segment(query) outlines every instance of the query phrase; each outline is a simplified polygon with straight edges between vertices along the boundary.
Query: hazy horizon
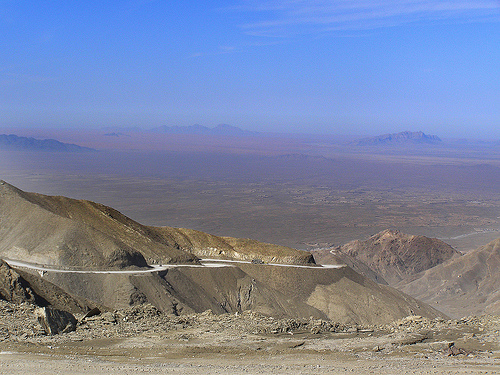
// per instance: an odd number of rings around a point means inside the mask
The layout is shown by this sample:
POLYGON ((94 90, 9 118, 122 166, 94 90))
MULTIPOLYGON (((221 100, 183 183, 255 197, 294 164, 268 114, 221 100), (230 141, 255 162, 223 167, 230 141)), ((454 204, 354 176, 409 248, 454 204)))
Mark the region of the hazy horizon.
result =
POLYGON ((444 138, 466 138, 491 139, 500 138, 500 52, 498 45, 500 32, 500 3, 496 0, 442 2, 414 0, 374 2, 314 1, 219 1, 203 4, 194 2, 168 3, 159 1, 97 2, 3 2, 0 6, 0 26, 3 52, 0 58, 0 108, 2 112, 1 128, 98 129, 109 126, 141 127, 201 125, 211 127, 224 123, 255 131, 284 133, 372 135, 420 130, 444 138))
MULTIPOLYGON (((500 142, 500 134, 496 135, 492 134, 481 136, 481 134, 472 134, 468 136, 451 135, 441 131, 433 132, 427 130, 423 127, 405 128, 404 127, 388 129, 385 131, 374 129, 371 131, 336 132, 335 129, 310 129, 306 128, 302 129, 284 129, 280 131, 271 129, 257 130, 225 123, 219 124, 214 124, 200 125, 202 126, 209 129, 215 129, 221 125, 227 125, 237 128, 246 132, 254 132, 256 136, 269 136, 298 138, 317 137, 325 136, 334 139, 351 139, 351 140, 397 134, 407 132, 416 133, 421 132, 429 136, 438 136, 441 140, 448 141, 458 141, 463 140, 485 142, 500 142)), ((51 138, 56 140, 65 142, 69 141, 68 135, 84 134, 98 136, 107 136, 114 135, 123 137, 138 134, 152 133, 156 130, 162 127, 176 128, 180 129, 195 126, 200 126, 199 122, 186 125, 166 124, 151 126, 146 125, 140 126, 126 126, 112 125, 97 127, 54 126, 41 126, 37 125, 29 126, 0 126, 0 134, 11 134, 23 137, 29 137, 37 139, 44 139, 51 138)), ((225 135, 201 135, 199 136, 220 137, 225 135)), ((179 135, 175 133, 168 133, 165 135, 179 135)), ((245 135, 246 138, 252 135, 250 134, 245 135)), ((77 142, 76 138, 72 141, 77 142)), ((240 137, 238 134, 234 137, 240 137)))

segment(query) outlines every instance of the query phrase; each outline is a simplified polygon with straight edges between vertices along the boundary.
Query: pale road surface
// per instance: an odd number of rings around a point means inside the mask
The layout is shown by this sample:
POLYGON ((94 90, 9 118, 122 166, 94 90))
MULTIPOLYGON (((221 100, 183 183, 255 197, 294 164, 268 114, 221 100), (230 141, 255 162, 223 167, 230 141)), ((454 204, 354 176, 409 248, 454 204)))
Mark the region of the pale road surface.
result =
MULTIPOLYGON (((17 260, 13 260, 4 258, 3 260, 12 267, 19 267, 37 270, 42 276, 44 272, 72 273, 89 274, 134 274, 149 273, 163 271, 168 269, 184 267, 235 267, 239 264, 253 264, 249 261, 225 260, 219 259, 200 259, 201 265, 183 264, 150 265, 151 268, 147 269, 133 270, 76 270, 57 268, 50 266, 35 264, 17 260)), ((299 268, 319 269, 332 268, 337 268, 335 269, 346 267, 346 265, 319 265, 313 266, 297 265, 293 265, 273 263, 261 264, 263 266, 273 266, 299 268)))

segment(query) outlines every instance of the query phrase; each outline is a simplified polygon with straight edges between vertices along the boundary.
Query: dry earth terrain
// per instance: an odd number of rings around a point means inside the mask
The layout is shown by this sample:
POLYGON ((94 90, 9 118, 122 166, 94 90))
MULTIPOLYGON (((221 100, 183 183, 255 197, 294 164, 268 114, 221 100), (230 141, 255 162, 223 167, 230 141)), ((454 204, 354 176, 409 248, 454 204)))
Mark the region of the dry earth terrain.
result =
POLYGON ((380 283, 393 285, 409 277, 438 265, 452 258, 459 257, 463 255, 441 240, 420 236, 406 234, 396 230, 385 230, 370 237, 366 240, 355 240, 344 245, 328 249, 312 251, 318 263, 332 263, 338 262, 348 264, 354 269, 368 277, 380 283))
MULTIPOLYGON (((108 207, 89 202, 24 192, 2 181, 0 196, 3 229, 2 252, 12 257, 21 254, 23 259, 43 261, 45 265, 9 260, 19 268, 0 264, 0 296, 13 302, 0 301, 0 369, 7 373, 48 373, 72 371, 84 373, 164 372, 199 373, 411 373, 496 373, 500 364, 500 322, 498 316, 488 315, 450 320, 435 310, 387 286, 381 285, 341 265, 331 268, 317 266, 302 256, 305 252, 249 240, 219 237, 185 229, 144 227, 108 207), (109 243, 125 239, 127 247, 138 253, 118 263, 106 261, 105 251, 93 246, 94 253, 80 251, 88 239, 74 236, 74 228, 103 228, 109 243), (49 336, 37 321, 36 305, 48 305, 74 311, 79 319, 75 331, 49 336), (264 255, 267 249, 280 264, 234 260, 264 255), (56 248, 66 249, 68 240, 75 246, 71 257, 57 257, 53 236, 60 241, 56 248), (145 256, 156 261, 166 260, 171 264, 161 271, 144 265, 145 256), (195 254, 220 256, 222 263, 206 267, 195 254), (150 247, 140 248, 145 238, 150 238, 150 247), (173 248, 177 258, 166 257, 173 248), (71 236, 62 235, 69 227, 71 236)), ((361 253, 366 265, 385 275, 391 282, 420 275, 419 270, 432 271, 465 259, 478 270, 482 263, 475 258, 487 258, 485 264, 495 266, 487 256, 498 253, 498 241, 463 256, 439 241, 392 231, 385 231, 364 242, 354 242, 336 250, 348 254, 355 261, 361 253)), ((498 289, 498 279, 491 272, 479 275, 489 288, 498 289)))
POLYGON ((0 300, 0 372, 7 374, 37 373, 42 374, 66 373, 85 374, 171 373, 188 374, 342 374, 346 373, 367 374, 500 374, 499 318, 491 316, 473 317, 457 320, 434 319, 430 320, 417 316, 405 318, 383 326, 342 325, 334 322, 315 319, 277 319, 250 312, 235 314, 214 315, 209 311, 202 314, 179 316, 167 315, 150 305, 142 305, 114 311, 80 320, 76 332, 47 337, 34 318, 34 306, 27 304, 16 305, 0 300))
POLYGON ((500 314, 500 238, 499 238, 461 257, 455 258, 407 279, 404 283, 394 285, 399 289, 406 292, 411 291, 412 295, 438 308, 448 314, 456 316, 465 312, 472 314, 492 313, 500 314))

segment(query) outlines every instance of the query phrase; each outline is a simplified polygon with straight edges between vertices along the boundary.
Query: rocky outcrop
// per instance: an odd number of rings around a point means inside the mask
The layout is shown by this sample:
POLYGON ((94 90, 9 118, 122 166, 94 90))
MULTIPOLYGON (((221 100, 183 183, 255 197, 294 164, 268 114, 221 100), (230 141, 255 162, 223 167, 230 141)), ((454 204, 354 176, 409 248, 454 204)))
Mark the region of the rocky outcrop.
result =
POLYGON ((75 313, 82 313, 86 312, 96 305, 81 298, 76 297, 64 291, 64 290, 45 279, 36 272, 30 274, 24 270, 12 268, 4 261, 0 259, 0 299, 2 299, 17 304, 27 303, 39 306, 50 306, 54 308, 61 309, 75 313))
POLYGON ((284 246, 260 242, 256 240, 230 237, 222 237, 209 234, 195 230, 182 228, 160 227, 158 228, 149 228, 167 240, 175 242, 182 248, 200 258, 210 258, 231 259, 249 261, 259 259, 266 263, 278 263, 299 265, 314 264, 314 258, 310 252, 299 250, 284 246))
POLYGON ((0 259, 0 298, 18 304, 25 302, 34 303, 35 301, 35 294, 26 281, 14 270, 6 263, 0 259))

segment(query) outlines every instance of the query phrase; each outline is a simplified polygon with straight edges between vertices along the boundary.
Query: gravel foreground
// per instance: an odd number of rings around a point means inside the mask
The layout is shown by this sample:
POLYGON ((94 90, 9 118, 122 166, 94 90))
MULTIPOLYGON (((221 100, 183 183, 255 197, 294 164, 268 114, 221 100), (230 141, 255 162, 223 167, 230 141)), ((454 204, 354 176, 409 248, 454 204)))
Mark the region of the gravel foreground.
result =
POLYGON ((500 374, 500 316, 469 317, 458 320, 427 319, 417 316, 409 317, 385 326, 367 326, 341 325, 330 321, 293 319, 277 319, 249 312, 238 314, 215 315, 208 311, 201 314, 181 316, 166 315, 150 305, 141 305, 122 310, 107 312, 79 321, 76 332, 47 336, 35 318, 35 306, 28 304, 16 305, 0 300, 0 374, 134 374, 138 373, 161 374, 344 374, 500 374))

